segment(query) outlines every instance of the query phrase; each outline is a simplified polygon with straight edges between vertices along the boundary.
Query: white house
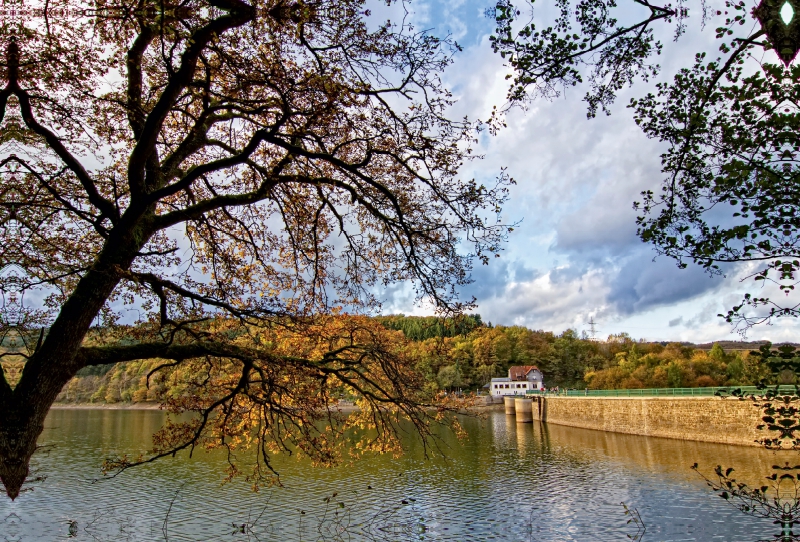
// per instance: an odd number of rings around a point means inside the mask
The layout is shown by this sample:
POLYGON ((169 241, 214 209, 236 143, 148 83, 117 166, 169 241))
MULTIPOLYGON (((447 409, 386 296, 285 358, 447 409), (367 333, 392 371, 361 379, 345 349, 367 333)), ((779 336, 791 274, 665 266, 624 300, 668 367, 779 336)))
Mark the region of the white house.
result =
POLYGON ((530 390, 539 390, 544 389, 543 382, 543 376, 540 370, 535 366, 514 366, 509 369, 509 377, 493 378, 489 384, 489 393, 494 396, 513 395, 524 395, 530 390))

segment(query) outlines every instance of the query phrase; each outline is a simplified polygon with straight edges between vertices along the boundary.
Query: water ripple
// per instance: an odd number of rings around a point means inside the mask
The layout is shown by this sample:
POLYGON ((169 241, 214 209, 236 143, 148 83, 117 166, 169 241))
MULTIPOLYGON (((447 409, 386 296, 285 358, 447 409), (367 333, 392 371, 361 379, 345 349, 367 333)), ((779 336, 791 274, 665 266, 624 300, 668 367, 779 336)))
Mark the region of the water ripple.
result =
POLYGON ((464 421, 470 438, 461 443, 446 435, 447 459, 422 460, 420 446, 411 442, 409 455, 401 460, 374 456, 349 467, 320 470, 294 459, 278 458, 276 463, 286 487, 253 493, 243 483, 221 484, 221 457, 200 453, 192 459, 182 457, 131 470, 112 480, 91 482, 103 458, 113 453, 137 453, 149 447, 148 436, 160 425, 162 413, 142 411, 63 411, 52 412, 43 439, 54 447, 37 461, 47 480, 13 502, 0 500, 0 540, 11 542, 61 540, 101 542, 165 540, 198 542, 226 540, 279 541, 289 540, 371 542, 495 540, 500 541, 619 541, 634 531, 624 517, 621 501, 638 509, 649 530, 645 541, 724 540, 755 540, 771 533, 770 522, 754 522, 715 497, 688 468, 690 458, 712 461, 724 453, 754 472, 771 460, 757 450, 614 435, 554 426, 517 425, 502 414, 464 421))

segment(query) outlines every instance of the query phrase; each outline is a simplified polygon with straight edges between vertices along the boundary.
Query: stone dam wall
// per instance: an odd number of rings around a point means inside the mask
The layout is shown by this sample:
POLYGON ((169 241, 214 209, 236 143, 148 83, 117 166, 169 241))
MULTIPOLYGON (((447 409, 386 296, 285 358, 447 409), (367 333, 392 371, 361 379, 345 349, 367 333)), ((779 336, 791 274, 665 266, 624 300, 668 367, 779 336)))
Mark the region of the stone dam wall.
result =
POLYGON ((715 397, 702 398, 662 397, 645 398, 597 397, 567 397, 547 396, 532 398, 532 419, 537 421, 580 428, 628 434, 737 445, 756 446, 755 440, 766 436, 766 432, 757 430, 762 414, 751 402, 715 397))

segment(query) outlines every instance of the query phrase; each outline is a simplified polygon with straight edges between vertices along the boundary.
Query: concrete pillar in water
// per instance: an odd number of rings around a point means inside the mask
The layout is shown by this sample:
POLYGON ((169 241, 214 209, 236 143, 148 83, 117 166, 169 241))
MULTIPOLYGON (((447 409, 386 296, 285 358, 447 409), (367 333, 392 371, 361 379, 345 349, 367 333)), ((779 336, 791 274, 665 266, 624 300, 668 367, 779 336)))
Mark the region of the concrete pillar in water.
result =
POLYGON ((515 398, 512 396, 504 396, 503 401, 504 399, 505 413, 508 415, 515 415, 515 398))
POLYGON ((515 401, 516 419, 517 423, 530 423, 533 421, 532 412, 532 399, 528 398, 516 398, 515 401))

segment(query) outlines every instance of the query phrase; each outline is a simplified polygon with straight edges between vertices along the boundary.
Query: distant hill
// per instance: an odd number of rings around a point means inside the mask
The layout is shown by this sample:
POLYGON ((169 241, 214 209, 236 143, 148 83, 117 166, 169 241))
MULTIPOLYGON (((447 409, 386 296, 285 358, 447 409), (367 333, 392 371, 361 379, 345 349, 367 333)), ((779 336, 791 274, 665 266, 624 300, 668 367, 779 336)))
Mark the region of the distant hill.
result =
MULTIPOLYGON (((701 350, 710 350, 714 344, 719 344, 726 352, 731 351, 747 351, 758 350, 760 346, 768 342, 769 341, 727 341, 723 340, 709 343, 696 344, 686 343, 685 344, 701 350)), ((800 347, 800 343, 791 343, 782 342, 773 344, 778 345, 789 344, 796 347, 800 347)))

